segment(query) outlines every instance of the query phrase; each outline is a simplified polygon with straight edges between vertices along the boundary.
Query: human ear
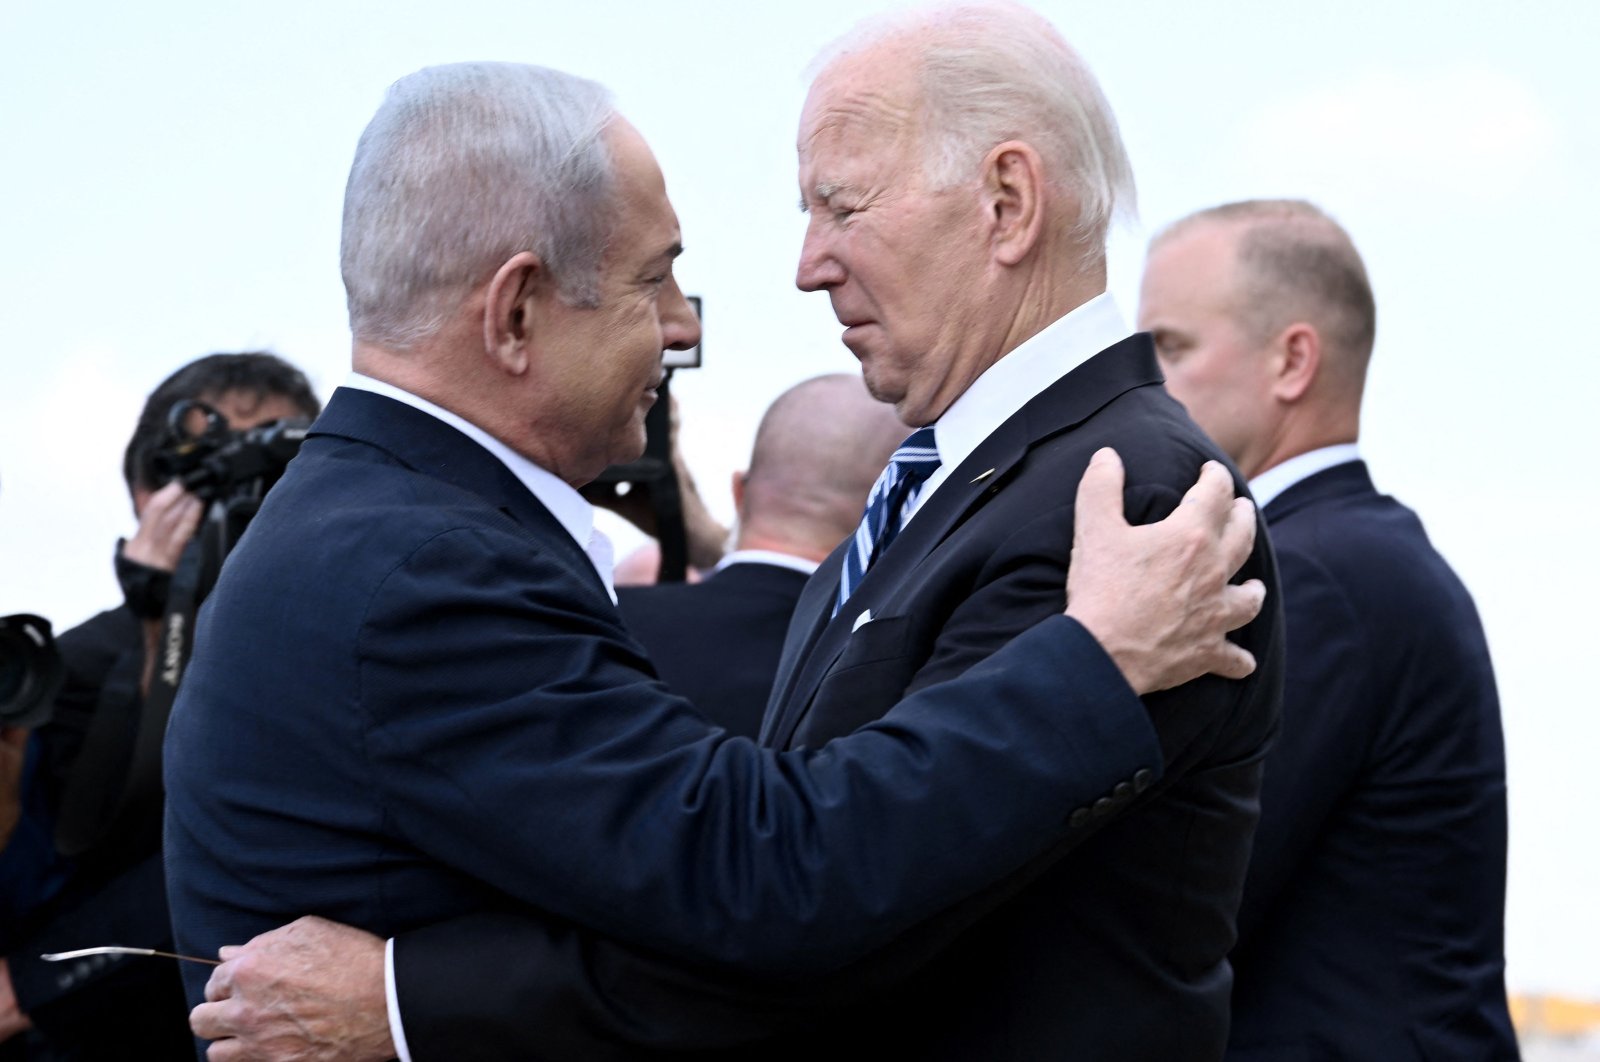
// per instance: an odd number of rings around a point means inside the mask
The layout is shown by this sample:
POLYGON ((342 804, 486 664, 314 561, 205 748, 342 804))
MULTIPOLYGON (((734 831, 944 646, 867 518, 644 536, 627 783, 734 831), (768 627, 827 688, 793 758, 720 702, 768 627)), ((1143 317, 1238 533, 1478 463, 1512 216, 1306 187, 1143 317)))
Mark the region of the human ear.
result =
POLYGON ((548 283, 548 275, 537 256, 530 252, 520 252, 499 267, 485 289, 483 317, 485 352, 506 371, 514 375, 524 374, 529 367, 534 328, 531 312, 531 304, 541 285, 548 283))
POLYGON ((1297 322, 1287 327, 1279 336, 1278 345, 1280 357, 1273 390, 1275 395, 1283 401, 1293 402, 1303 397, 1317 377, 1321 367, 1321 353, 1320 338, 1314 327, 1304 322, 1297 322))
POLYGON ((1044 224, 1044 181, 1042 159, 1030 145, 1021 141, 1008 141, 994 147, 985 157, 982 172, 986 208, 990 225, 991 243, 996 258, 1004 265, 1016 265, 1025 259, 1038 243, 1044 224))

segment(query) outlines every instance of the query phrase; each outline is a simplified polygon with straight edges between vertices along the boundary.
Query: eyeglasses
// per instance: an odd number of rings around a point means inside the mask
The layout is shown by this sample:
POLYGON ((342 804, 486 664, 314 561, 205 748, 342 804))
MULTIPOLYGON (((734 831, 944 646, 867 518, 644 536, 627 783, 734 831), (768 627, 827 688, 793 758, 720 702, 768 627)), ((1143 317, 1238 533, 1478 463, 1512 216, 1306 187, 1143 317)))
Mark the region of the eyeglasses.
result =
POLYGON ((221 960, 204 958, 151 949, 117 946, 100 946, 58 953, 41 954, 40 958, 45 961, 57 962, 98 955, 122 955, 163 957, 183 961, 216 966, 221 964, 221 960))

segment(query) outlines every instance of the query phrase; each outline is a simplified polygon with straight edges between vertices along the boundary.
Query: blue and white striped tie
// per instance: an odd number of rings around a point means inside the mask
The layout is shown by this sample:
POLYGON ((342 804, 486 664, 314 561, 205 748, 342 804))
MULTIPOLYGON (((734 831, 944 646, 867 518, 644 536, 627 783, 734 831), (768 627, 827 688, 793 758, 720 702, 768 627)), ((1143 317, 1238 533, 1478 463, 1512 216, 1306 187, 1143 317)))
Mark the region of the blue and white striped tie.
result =
POLYGON ((934 426, 930 425, 915 430, 894 453, 869 494, 863 518, 854 535, 843 562, 838 596, 833 612, 837 614, 870 567, 894 540, 903 521, 903 515, 917 496, 923 483, 942 463, 935 445, 934 426))

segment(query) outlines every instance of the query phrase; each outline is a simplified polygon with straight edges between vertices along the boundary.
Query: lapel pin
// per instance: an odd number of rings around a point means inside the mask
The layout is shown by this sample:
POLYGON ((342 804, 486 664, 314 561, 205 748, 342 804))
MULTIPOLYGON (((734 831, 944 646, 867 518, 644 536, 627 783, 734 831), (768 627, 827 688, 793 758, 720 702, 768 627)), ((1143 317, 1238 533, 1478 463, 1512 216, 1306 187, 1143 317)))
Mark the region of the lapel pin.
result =
POLYGON ((983 480, 990 476, 996 471, 993 467, 973 478, 970 482, 974 484, 983 480))

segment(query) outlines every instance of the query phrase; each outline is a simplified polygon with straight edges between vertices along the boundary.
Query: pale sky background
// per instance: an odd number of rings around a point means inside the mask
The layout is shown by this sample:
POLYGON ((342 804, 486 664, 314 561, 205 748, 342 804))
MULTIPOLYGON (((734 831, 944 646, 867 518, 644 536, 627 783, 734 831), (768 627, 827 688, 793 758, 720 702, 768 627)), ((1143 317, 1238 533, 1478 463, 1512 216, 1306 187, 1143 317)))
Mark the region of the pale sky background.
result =
MULTIPOLYGON (((425 64, 472 59, 520 60, 556 66, 606 82, 658 152, 688 245, 679 277, 706 300, 705 368, 676 377, 686 454, 715 510, 730 517, 726 488, 768 400, 799 378, 854 367, 824 298, 791 286, 803 224, 796 207, 793 135, 811 55, 878 5, 829 0, 798 4, 464 0, 82 3, 0 0, 0 519, 0 612, 40 611, 63 629, 118 601, 110 560, 114 538, 133 529, 119 474, 120 454, 145 393, 178 365, 207 352, 269 347, 305 368, 325 399, 346 368, 349 347, 336 259, 343 183, 356 140, 389 82, 425 64)), ((1133 319, 1144 243, 1153 229, 1192 209, 1254 195, 1309 196, 1346 223, 1366 257, 1379 300, 1379 335, 1362 442, 1379 486, 1413 505, 1478 599, 1499 672, 1508 747, 1512 823, 1507 976, 1512 988, 1600 997, 1600 876, 1595 809, 1600 806, 1600 702, 1587 669, 1597 656, 1600 531, 1595 355, 1589 349, 1600 225, 1600 80, 1593 71, 1600 2, 1325 3, 1156 1, 1115 4, 1037 2, 1096 69, 1121 123, 1141 188, 1140 220, 1113 243, 1112 291, 1133 319)))

